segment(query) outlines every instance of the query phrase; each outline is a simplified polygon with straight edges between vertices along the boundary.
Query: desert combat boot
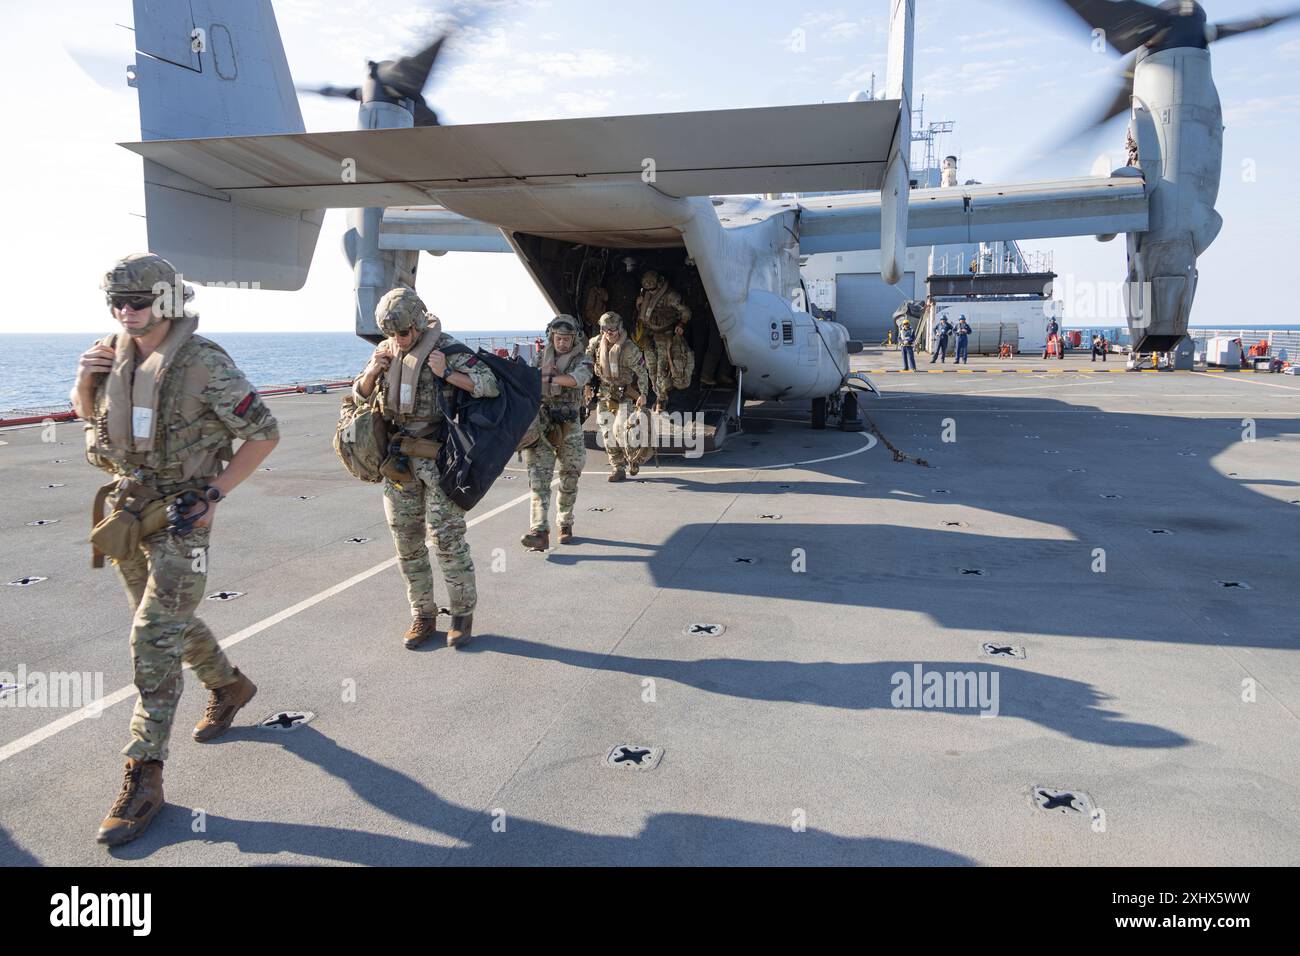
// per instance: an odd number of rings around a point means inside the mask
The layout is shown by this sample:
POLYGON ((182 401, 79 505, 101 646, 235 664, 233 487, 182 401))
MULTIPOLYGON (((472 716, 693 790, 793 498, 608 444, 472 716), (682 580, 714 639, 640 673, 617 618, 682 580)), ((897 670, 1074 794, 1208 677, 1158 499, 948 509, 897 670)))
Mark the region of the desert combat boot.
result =
POLYGON ((549 549, 549 533, 545 531, 531 530, 520 539, 524 547, 532 551, 536 551, 543 552, 549 549))
POLYGON ((234 683, 211 690, 208 704, 203 717, 195 727, 192 736, 196 742, 208 742, 224 734, 230 727, 238 711, 253 698, 257 690, 256 685, 235 667, 234 672, 236 679, 234 683))
POLYGON ((412 620, 411 624, 403 636, 404 646, 408 649, 417 649, 436 634, 436 615, 415 615, 412 620))
POLYGON ((462 646, 471 640, 473 636, 472 626, 473 622, 473 613, 461 615, 454 615, 449 629, 446 636, 446 644, 450 649, 462 646))
POLYGON ((97 835, 97 842, 109 846, 119 846, 139 837, 164 805, 163 782, 163 763, 159 761, 146 761, 127 759, 123 789, 100 826, 97 835))

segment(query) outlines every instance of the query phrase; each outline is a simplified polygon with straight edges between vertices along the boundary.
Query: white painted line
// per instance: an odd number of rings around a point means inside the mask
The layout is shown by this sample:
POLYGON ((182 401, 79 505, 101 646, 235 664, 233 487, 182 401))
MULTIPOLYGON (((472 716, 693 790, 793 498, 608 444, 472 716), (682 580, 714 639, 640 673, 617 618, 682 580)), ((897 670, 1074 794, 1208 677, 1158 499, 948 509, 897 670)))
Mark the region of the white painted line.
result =
MULTIPOLYGON (((776 464, 711 468, 661 469, 645 470, 647 463, 642 463, 643 474, 647 477, 658 475, 683 474, 700 474, 755 471, 781 469, 828 462, 854 456, 874 448, 878 443, 874 436, 866 432, 848 434, 857 434, 865 440, 864 446, 842 454, 814 459, 776 464)), ((807 424, 793 419, 749 416, 753 420, 783 421, 798 424, 807 424)), ((582 474, 608 475, 608 471, 583 470, 582 474)), ((525 472, 527 469, 509 467, 504 471, 525 472)))
POLYGON ((1194 372, 1193 374, 1213 380, 1223 382, 1227 381, 1276 388, 1288 391, 1295 395, 1300 395, 1300 388, 1266 382, 1255 381, 1250 378, 1242 378, 1240 374, 1223 375, 1200 372, 1194 372))
MULTIPOLYGON (((0 747, 0 763, 23 752, 85 719, 99 716, 106 709, 136 696, 136 687, 132 684, 119 689, 92 704, 59 718, 11 742, 0 747)), ((398 559, 394 557, 386 560, 275 614, 263 619, 220 641, 220 646, 225 649, 242 642, 314 606, 395 565, 398 559)), ((468 521, 467 528, 487 520, 529 499, 531 493, 525 493, 468 521)))
POLYGON ((973 396, 987 394, 999 394, 1007 392, 1074 387, 1096 386, 1102 384, 1111 384, 1107 379, 1088 379, 1075 382, 1006 388, 1002 388, 999 384, 992 384, 989 388, 965 391, 957 394, 973 396))

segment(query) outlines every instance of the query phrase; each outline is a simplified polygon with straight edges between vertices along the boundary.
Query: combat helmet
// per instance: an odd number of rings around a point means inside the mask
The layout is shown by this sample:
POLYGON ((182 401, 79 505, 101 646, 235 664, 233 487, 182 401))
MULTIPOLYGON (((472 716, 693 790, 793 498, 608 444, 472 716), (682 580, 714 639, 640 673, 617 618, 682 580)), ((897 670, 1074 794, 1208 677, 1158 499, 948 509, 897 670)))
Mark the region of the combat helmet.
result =
POLYGON ((548 336, 552 334, 571 334, 577 337, 581 334, 578 322, 573 316, 566 314, 562 314, 557 316, 547 325, 546 330, 548 336))
POLYGON ((656 289, 662 284, 663 280, 659 273, 653 270, 647 270, 643 275, 641 281, 641 288, 644 290, 651 290, 656 289))
POLYGON ((430 315, 419 296, 412 289, 399 286, 388 291, 379 301, 375 310, 375 320, 380 332, 387 336, 391 336, 414 329, 418 333, 423 333, 436 318, 430 315))
POLYGON ((600 316, 599 323, 601 329, 614 328, 622 328, 623 324, 622 318, 617 312, 611 311, 607 311, 600 316))
POLYGON ((193 297, 193 287, 183 284, 180 300, 182 304, 177 308, 176 286, 180 278, 176 269, 169 261, 154 253, 132 253, 119 260, 103 276, 100 285, 111 311, 115 299, 154 297, 149 324, 139 329, 127 330, 133 336, 143 335, 184 309, 183 303, 193 297))

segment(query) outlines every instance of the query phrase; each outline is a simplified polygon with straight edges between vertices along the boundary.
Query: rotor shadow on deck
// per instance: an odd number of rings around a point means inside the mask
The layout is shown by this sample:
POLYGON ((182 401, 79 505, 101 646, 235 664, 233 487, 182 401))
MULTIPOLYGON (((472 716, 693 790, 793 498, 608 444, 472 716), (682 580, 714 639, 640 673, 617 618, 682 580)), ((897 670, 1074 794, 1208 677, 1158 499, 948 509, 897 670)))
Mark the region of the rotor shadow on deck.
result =
MULTIPOLYGON (((638 542, 623 554, 551 554, 552 564, 644 562, 654 585, 664 589, 925 613, 944 628, 1169 642, 1294 649, 1297 637, 1263 605, 1284 606, 1279 567, 1267 554, 1286 550, 1298 506, 1259 494, 1250 485, 1297 486, 1284 477, 1228 478, 1212 465, 1216 456, 1242 446, 1242 419, 1133 415, 1038 398, 903 393, 869 410, 887 436, 909 454, 924 446, 936 469, 892 462, 884 449, 789 470, 817 476, 802 480, 781 472, 706 473, 725 462, 722 455, 707 459, 699 476, 645 472, 647 487, 742 498, 721 523, 676 525, 663 543, 638 542), (1216 581, 1257 579, 1253 602, 1235 601, 1216 581), (807 555, 807 573, 788 573, 796 548, 807 555), (941 444, 940 432, 950 418, 958 441, 941 444), (753 521, 759 511, 785 512, 781 520, 753 521), (1105 571, 1093 570, 1099 547, 1108 554, 1105 571), (737 554, 758 557, 758 566, 736 566, 737 554), (984 571, 980 576, 960 577, 963 567, 984 571), (1051 536, 1025 522, 1051 526, 1051 536), (1150 616, 1153 600, 1165 613, 1150 616)), ((1286 449, 1270 440, 1300 431, 1295 419, 1258 417, 1255 449, 1286 449)), ((867 625, 869 617, 841 619, 847 633, 867 625)), ((793 425, 768 439, 788 442, 793 425)))
MULTIPOLYGON (((893 676, 900 672, 910 675, 916 661, 837 662, 711 658, 696 660, 655 659, 569 649, 515 638, 495 637, 479 642, 473 653, 500 653, 562 663, 576 667, 667 680, 706 691, 748 700, 812 705, 849 710, 892 710, 893 676)), ((1020 669, 993 667, 974 661, 925 661, 926 671, 997 673, 999 680, 999 716, 1024 719, 1084 742, 1128 748, 1163 748, 1187 746, 1189 739, 1177 733, 1154 725, 1122 721, 1118 713, 1104 708, 1107 696, 1086 683, 1020 669)), ((930 711, 966 717, 979 717, 974 705, 970 708, 930 711)), ((898 714, 901 721, 908 708, 898 714)))

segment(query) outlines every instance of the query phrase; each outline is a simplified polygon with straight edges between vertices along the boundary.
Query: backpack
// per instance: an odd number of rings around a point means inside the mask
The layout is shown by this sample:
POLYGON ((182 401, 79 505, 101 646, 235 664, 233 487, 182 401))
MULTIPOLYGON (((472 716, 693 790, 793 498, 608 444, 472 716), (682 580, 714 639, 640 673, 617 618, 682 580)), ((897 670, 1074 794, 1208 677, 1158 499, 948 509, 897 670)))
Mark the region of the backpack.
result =
MULTIPOLYGON (((469 511, 481 500, 495 481, 537 417, 541 401, 541 373, 520 358, 510 360, 480 349, 475 354, 494 374, 499 385, 499 396, 475 398, 461 389, 455 389, 451 409, 446 408, 440 388, 434 393, 445 418, 445 435, 436 459, 440 487, 462 510, 469 511)), ((472 353, 469 347, 456 343, 442 348, 443 354, 472 353)))
POLYGON ((387 424, 379 413, 372 399, 359 403, 350 390, 342 401, 341 411, 333 441, 334 450, 346 469, 356 478, 364 482, 377 483, 383 479, 380 468, 388 454, 389 437, 387 424))

